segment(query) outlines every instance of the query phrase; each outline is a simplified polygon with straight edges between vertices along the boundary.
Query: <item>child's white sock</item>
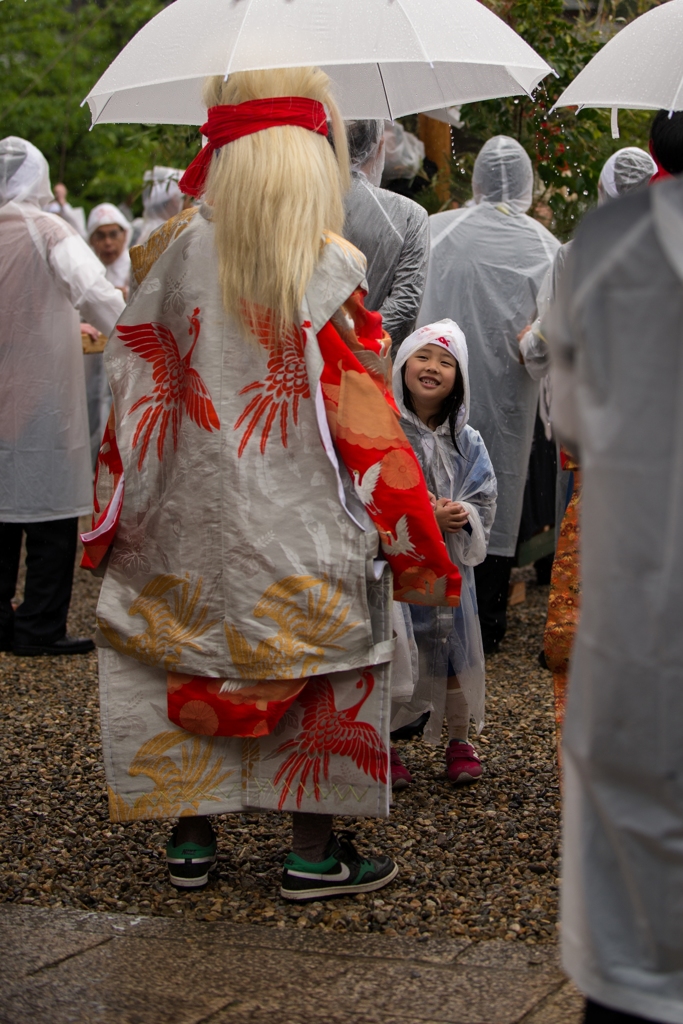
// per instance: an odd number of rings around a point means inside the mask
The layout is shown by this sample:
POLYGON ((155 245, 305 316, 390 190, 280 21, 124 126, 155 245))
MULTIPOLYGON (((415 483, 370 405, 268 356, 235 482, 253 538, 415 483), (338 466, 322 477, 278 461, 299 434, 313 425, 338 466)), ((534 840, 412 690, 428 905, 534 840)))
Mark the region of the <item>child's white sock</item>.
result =
POLYGON ((446 714, 449 740, 456 739, 464 742, 468 742, 470 715, 468 703, 462 690, 459 686, 455 688, 448 687, 446 698, 446 714))

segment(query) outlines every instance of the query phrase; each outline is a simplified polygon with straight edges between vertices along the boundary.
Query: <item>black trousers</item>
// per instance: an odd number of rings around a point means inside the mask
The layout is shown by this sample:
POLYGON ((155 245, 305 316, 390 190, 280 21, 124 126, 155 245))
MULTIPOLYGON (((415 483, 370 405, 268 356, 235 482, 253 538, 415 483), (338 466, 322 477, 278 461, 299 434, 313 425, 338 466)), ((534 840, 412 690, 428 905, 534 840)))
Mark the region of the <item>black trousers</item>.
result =
POLYGON ((503 639, 507 626, 507 603, 511 571, 514 561, 513 557, 494 555, 487 555, 484 561, 474 568, 478 610, 484 648, 489 651, 503 639))
POLYGON ((644 1018, 605 1007, 588 999, 586 1006, 584 1024, 652 1024, 652 1022, 644 1018))
POLYGON ((10 649, 12 644, 25 645, 36 643, 51 644, 63 638, 66 633, 66 622, 71 597, 77 541, 78 518, 70 518, 52 521, 33 523, 0 523, 0 649, 10 649), (14 613, 11 603, 16 591, 21 551, 22 533, 26 533, 26 576, 24 601, 14 613))

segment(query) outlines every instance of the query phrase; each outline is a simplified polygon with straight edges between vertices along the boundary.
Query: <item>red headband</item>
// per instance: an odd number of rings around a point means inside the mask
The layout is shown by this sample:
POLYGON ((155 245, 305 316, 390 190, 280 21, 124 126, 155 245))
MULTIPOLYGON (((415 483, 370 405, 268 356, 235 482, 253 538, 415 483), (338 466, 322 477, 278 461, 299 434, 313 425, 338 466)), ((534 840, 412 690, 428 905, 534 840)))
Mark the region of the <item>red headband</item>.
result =
POLYGON ((328 132, 324 105, 307 97, 290 97, 257 99, 234 105, 220 105, 209 108, 207 122, 199 129, 209 142, 187 168, 179 183, 180 190, 186 194, 197 197, 203 193, 212 156, 216 150, 242 137, 274 127, 285 126, 296 126, 327 136, 328 132))

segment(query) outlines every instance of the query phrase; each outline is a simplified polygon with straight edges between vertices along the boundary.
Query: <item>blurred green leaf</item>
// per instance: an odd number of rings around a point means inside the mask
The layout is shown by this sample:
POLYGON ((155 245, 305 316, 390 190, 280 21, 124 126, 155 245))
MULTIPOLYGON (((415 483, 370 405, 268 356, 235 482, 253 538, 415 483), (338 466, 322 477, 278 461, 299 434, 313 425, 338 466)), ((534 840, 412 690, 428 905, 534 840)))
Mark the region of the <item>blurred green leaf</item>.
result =
POLYGON ((49 160, 52 182, 64 181, 74 202, 89 209, 99 201, 127 202, 139 210, 143 171, 155 164, 184 167, 199 149, 198 128, 132 125, 100 125, 90 131, 90 110, 79 105, 98 78, 134 34, 166 5, 159 0, 66 0, 3 0, 0 4, 0 136, 18 135, 34 143, 49 160))

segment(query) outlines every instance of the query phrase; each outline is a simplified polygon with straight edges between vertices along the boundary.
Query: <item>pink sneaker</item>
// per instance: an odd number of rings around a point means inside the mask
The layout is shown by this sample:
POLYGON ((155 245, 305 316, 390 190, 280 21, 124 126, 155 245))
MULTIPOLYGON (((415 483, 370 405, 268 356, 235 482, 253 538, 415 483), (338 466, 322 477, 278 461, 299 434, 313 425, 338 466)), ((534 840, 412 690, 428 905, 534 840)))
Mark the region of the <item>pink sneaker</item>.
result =
POLYGON ((390 761, 392 788, 395 792, 407 787, 412 781, 412 776, 401 760, 396 748, 392 746, 390 749, 390 761))
POLYGON ((454 739, 450 741, 446 751, 446 770, 449 780, 456 784, 475 781, 482 775, 482 769, 480 760, 471 744, 454 739))

